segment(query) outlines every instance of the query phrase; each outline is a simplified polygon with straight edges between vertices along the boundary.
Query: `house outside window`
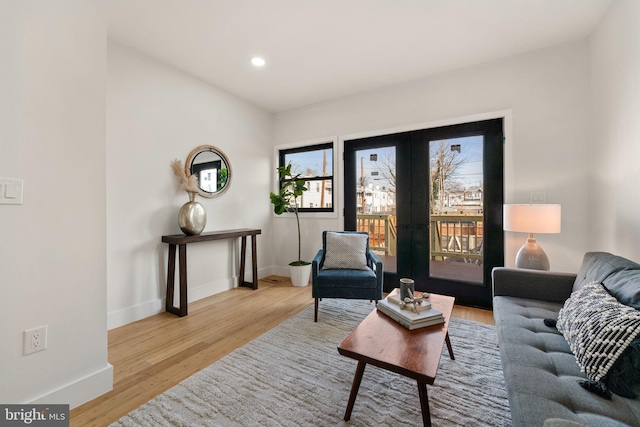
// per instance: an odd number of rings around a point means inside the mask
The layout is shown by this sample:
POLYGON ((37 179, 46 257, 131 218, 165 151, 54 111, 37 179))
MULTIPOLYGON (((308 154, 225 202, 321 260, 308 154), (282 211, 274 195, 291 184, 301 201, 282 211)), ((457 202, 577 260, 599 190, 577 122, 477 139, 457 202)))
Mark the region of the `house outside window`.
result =
POLYGON ((292 165, 292 173, 300 175, 305 181, 307 189, 299 199, 299 212, 334 212, 333 191, 334 180, 333 175, 333 142, 279 150, 279 166, 292 165))

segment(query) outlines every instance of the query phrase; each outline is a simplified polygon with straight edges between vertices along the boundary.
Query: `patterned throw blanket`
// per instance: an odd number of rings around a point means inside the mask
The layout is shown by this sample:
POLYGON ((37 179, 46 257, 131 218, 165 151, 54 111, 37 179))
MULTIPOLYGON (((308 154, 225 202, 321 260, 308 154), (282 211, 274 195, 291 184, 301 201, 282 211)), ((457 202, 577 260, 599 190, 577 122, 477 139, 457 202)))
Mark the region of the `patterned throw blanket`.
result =
MULTIPOLYGON (((622 304, 609 294, 605 287, 601 283, 593 282, 587 284, 579 290, 573 293, 559 313, 557 328, 563 334, 576 358, 577 363, 590 380, 597 382, 606 381, 606 377, 615 363, 640 333, 640 311, 622 304)), ((594 384, 582 384, 587 388, 592 388, 594 384)))

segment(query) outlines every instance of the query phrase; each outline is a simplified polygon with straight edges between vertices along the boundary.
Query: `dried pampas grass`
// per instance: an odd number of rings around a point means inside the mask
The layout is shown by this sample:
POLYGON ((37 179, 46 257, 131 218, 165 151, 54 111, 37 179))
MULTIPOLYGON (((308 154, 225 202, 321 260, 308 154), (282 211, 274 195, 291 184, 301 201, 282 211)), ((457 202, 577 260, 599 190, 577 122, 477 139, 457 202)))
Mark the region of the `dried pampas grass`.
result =
POLYGON ((195 192, 197 193, 199 189, 196 176, 194 175, 187 175, 185 168, 183 166, 181 160, 175 159, 171 164, 172 169, 174 173, 179 179, 183 190, 190 192, 195 192))

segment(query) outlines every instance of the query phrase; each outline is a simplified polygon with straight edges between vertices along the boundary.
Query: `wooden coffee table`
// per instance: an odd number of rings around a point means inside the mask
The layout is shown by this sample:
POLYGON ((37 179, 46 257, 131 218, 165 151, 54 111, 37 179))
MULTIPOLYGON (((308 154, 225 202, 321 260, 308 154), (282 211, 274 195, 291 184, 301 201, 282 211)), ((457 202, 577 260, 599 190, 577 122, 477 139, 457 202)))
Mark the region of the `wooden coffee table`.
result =
POLYGON ((448 326, 455 299, 453 297, 431 294, 432 306, 443 313, 445 320, 444 324, 427 327, 414 330, 409 330, 377 310, 369 314, 344 340, 338 347, 338 353, 358 361, 344 420, 349 421, 366 365, 370 364, 405 376, 416 380, 424 426, 431 426, 430 412, 426 385, 434 383, 443 347, 446 342, 450 358, 455 360, 448 332, 448 326))

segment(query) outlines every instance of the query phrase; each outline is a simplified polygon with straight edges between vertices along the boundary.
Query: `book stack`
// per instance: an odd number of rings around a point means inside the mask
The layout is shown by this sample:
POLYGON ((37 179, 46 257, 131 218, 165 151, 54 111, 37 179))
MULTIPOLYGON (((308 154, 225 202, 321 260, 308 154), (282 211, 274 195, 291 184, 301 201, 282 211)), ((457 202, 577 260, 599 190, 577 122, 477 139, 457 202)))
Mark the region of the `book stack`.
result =
POLYGON ((412 304, 408 304, 404 309, 399 306, 400 298, 396 295, 387 298, 379 301, 377 305, 377 309, 406 328, 412 330, 430 326, 444 323, 445 319, 441 312, 433 308, 429 302, 424 302, 418 306, 418 312, 416 312, 412 304))

